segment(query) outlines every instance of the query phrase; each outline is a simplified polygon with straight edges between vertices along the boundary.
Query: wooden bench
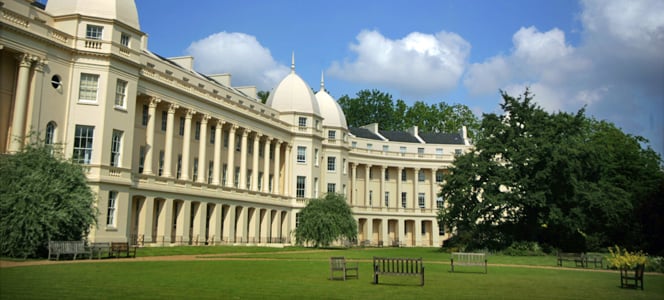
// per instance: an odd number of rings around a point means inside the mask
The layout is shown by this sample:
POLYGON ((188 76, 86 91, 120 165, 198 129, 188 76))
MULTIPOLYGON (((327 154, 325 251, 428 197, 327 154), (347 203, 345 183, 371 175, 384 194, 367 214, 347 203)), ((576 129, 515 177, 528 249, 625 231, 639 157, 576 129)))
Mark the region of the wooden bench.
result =
POLYGON ((451 258, 451 271, 454 272, 455 260, 457 266, 484 266, 485 275, 487 271, 487 265, 488 265, 485 253, 471 253, 457 252, 453 252, 451 258))
POLYGON ((586 267, 590 267, 590 264, 593 264, 594 268, 598 268, 598 264, 600 268, 604 268, 604 263, 603 265, 604 257, 600 255, 590 255, 586 254, 584 258, 585 258, 585 262, 584 262, 586 267))
POLYGON ((137 246, 131 245, 131 246, 126 242, 111 242, 110 250, 109 255, 111 257, 120 257, 121 254, 126 254, 126 257, 130 257, 130 256, 135 258, 137 246))
POLYGON ((373 256, 373 261, 374 279, 373 284, 379 284, 379 275, 413 276, 420 276, 420 285, 424 287, 424 267, 422 258, 395 258, 377 257, 373 256))
POLYGON ((53 256, 58 261, 61 254, 69 254, 73 255, 74 261, 78 255, 82 254, 86 254, 91 255, 90 251, 85 245, 85 241, 49 241, 48 246, 49 253, 48 256, 49 261, 53 256))
POLYGON ((330 257, 330 271, 331 273, 330 280, 341 279, 345 280, 349 277, 359 278, 359 267, 357 262, 347 262, 344 257, 330 257), (336 272, 341 272, 343 276, 339 277, 335 277, 334 274, 336 272), (350 272, 354 272, 354 275, 348 273, 350 272))
POLYGON ((90 244, 89 248, 91 253, 90 258, 91 259, 96 255, 98 259, 101 259, 103 253, 106 253, 108 257, 109 255, 110 257, 110 243, 108 242, 93 242, 95 243, 90 243, 90 244))
POLYGON ((645 266, 643 264, 639 264, 635 269, 620 268, 621 276, 621 288, 639 288, 643 291, 643 278, 645 266))
POLYGON ((560 252, 559 252, 557 254, 557 265, 562 268, 564 260, 565 261, 573 261, 578 268, 578 266, 585 267, 586 267, 586 255, 583 253, 560 252))

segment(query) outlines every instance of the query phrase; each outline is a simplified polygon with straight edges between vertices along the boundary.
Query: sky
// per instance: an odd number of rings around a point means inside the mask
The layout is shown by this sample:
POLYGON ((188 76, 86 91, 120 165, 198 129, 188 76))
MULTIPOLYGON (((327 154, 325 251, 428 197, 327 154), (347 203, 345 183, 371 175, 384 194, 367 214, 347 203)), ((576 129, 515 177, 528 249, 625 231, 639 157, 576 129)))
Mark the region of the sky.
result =
POLYGON ((514 96, 521 95, 528 86, 535 95, 535 102, 549 112, 575 112, 584 107, 588 116, 614 123, 626 133, 646 137, 655 151, 664 155, 664 0, 518 0, 358 1, 318 1, 280 0, 214 1, 136 0, 141 30, 148 34, 148 49, 164 57, 194 56, 194 69, 205 74, 231 73, 233 86, 255 85, 260 90, 270 91, 289 72, 293 53, 296 73, 317 91, 323 74, 326 90, 336 99, 344 95, 353 97, 361 90, 378 89, 410 104, 416 101, 467 105, 479 116, 484 113, 500 113, 500 89, 514 96))

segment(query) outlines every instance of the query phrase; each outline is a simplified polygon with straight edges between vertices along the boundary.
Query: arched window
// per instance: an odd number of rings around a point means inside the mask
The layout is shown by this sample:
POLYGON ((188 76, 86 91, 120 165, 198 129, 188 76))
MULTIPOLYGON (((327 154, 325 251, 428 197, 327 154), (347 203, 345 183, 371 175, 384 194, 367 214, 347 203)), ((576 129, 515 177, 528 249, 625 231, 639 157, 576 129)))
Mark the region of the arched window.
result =
POLYGON ((45 144, 48 145, 53 145, 55 140, 55 134, 56 126, 55 122, 51 121, 46 125, 45 138, 45 144))

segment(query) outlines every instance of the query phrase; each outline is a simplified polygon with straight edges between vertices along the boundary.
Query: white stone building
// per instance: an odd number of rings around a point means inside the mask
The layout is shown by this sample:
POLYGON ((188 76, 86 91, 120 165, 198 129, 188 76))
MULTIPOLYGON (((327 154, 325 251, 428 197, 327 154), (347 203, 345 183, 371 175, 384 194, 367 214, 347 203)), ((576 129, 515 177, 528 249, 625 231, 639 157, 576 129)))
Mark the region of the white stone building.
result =
POLYGON ((345 193, 359 226, 358 241, 369 245, 439 246, 444 238, 436 220, 440 182, 456 153, 467 151, 470 145, 465 133, 419 133, 416 127, 406 132, 381 131, 376 123, 359 128, 348 128, 343 112, 321 83, 321 90, 315 94, 293 69, 272 91, 266 105, 259 102, 254 87, 232 87, 229 75, 202 74, 193 70, 193 57, 163 58, 147 49, 147 36, 140 28, 137 10, 133 0, 49 0, 45 7, 30 0, 0 1, 0 152, 11 153, 20 149, 22 141, 31 131, 40 131, 48 143, 63 143, 65 155, 87 166, 89 185, 98 196, 98 223, 89 236, 90 241, 128 241, 150 246, 185 244, 292 244, 298 213, 310 198, 317 198, 328 192, 345 193))

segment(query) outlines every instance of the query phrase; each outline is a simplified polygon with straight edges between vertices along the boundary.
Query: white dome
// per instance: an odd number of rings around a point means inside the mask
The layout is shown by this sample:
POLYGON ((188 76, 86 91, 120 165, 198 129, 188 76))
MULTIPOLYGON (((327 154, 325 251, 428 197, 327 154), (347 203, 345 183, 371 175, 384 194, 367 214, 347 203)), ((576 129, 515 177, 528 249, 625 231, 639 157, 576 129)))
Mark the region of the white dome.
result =
POLYGON ((309 114, 313 114, 319 116, 321 115, 318 103, 310 87, 292 70, 277 86, 271 93, 266 103, 269 106, 280 112, 293 112, 309 114))
POLYGON ((339 105, 325 90, 323 85, 321 85, 321 90, 316 93, 315 96, 317 100, 320 107, 323 119, 323 126, 335 127, 339 127, 347 129, 347 125, 345 117, 343 111, 339 105))
POLYGON ((53 16, 57 16, 73 14, 78 14, 102 18, 118 20, 140 31, 140 28, 137 9, 134 0, 48 0, 45 11, 53 16))

